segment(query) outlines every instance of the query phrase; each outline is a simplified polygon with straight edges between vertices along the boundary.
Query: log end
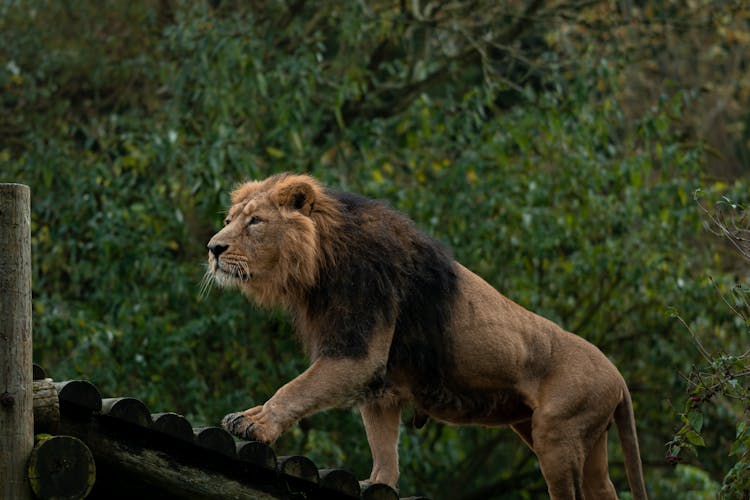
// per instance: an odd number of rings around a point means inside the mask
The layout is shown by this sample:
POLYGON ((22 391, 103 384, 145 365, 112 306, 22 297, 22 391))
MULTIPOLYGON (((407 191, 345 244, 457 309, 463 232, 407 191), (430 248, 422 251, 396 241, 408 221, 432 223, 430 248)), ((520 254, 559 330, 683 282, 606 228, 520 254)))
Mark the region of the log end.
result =
POLYGON ((88 447, 80 440, 71 436, 57 436, 41 435, 30 456, 27 472, 31 488, 38 498, 43 499, 60 498, 83 499, 90 493, 96 479, 96 470, 94 460, 88 447))
POLYGON ((361 490, 359 482, 354 474, 348 471, 340 469, 322 469, 319 471, 320 477, 320 485, 325 488, 354 497, 360 498, 361 490))
POLYGON ((239 459, 272 470, 276 470, 278 465, 276 456, 273 450, 267 444, 257 441, 241 441, 236 443, 237 453, 239 459))
POLYGON ((362 492, 362 500, 399 500, 399 495, 395 490, 386 484, 374 483, 375 484, 370 484, 365 487, 362 492))

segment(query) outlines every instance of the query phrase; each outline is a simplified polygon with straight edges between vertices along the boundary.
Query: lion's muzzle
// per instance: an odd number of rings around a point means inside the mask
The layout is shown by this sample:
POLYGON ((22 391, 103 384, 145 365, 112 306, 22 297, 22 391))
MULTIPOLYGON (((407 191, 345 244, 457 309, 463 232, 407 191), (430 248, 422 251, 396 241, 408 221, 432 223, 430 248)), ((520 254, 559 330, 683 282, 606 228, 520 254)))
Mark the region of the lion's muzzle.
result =
POLYGON ((212 243, 214 244, 209 243, 208 248, 211 253, 217 260, 221 254, 229 248, 229 246, 227 245, 222 244, 218 243, 212 243))

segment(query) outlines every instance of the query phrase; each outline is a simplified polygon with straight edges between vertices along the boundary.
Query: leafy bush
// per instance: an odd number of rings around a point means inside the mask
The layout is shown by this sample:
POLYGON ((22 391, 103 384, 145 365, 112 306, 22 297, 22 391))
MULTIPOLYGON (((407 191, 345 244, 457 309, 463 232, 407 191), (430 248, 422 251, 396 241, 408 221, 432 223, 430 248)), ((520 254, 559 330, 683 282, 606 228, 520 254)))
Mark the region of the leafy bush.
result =
MULTIPOLYGON (((715 353, 705 347, 700 334, 696 333, 680 318, 687 328, 702 359, 699 365, 693 365, 685 378, 688 384, 688 396, 680 416, 682 425, 668 444, 667 460, 674 464, 684 459, 687 451, 698 457, 698 448, 715 445, 716 441, 707 443, 704 437, 708 426, 715 425, 716 420, 728 420, 736 422, 734 438, 722 439, 718 448, 728 452, 730 463, 721 467, 724 475, 720 491, 722 498, 746 498, 750 492, 750 379, 750 352, 747 348, 747 338, 750 333, 750 289, 747 284, 734 284, 722 299, 726 306, 734 314, 733 329, 736 334, 722 339, 721 350, 715 353)), ((725 197, 713 210, 709 210, 698 202, 708 220, 707 224, 716 234, 725 238, 745 259, 750 259, 750 242, 746 209, 725 197)))

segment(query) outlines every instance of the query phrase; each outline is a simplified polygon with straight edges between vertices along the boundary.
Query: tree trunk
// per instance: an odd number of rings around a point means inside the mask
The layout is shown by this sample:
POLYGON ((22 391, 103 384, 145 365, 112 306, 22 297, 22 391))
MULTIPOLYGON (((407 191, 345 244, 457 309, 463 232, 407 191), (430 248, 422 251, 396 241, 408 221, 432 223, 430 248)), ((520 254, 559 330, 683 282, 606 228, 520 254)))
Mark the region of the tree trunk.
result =
POLYGON ((31 492, 26 477, 26 463, 33 447, 32 353, 30 218, 30 191, 28 187, 20 184, 0 184, 0 347, 0 429, 0 498, 25 500, 31 498, 31 492))

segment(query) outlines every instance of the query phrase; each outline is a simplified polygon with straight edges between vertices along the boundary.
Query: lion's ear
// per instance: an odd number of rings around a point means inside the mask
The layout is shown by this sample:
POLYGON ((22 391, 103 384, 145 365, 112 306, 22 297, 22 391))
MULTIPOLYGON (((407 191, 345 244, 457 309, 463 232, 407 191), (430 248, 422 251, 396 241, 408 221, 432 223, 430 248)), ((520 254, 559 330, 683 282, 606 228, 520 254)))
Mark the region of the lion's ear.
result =
POLYGON ((279 187, 275 197, 277 203, 279 207, 285 207, 289 209, 299 211, 308 217, 312 211, 316 196, 316 189, 311 183, 304 181, 297 181, 279 187))

